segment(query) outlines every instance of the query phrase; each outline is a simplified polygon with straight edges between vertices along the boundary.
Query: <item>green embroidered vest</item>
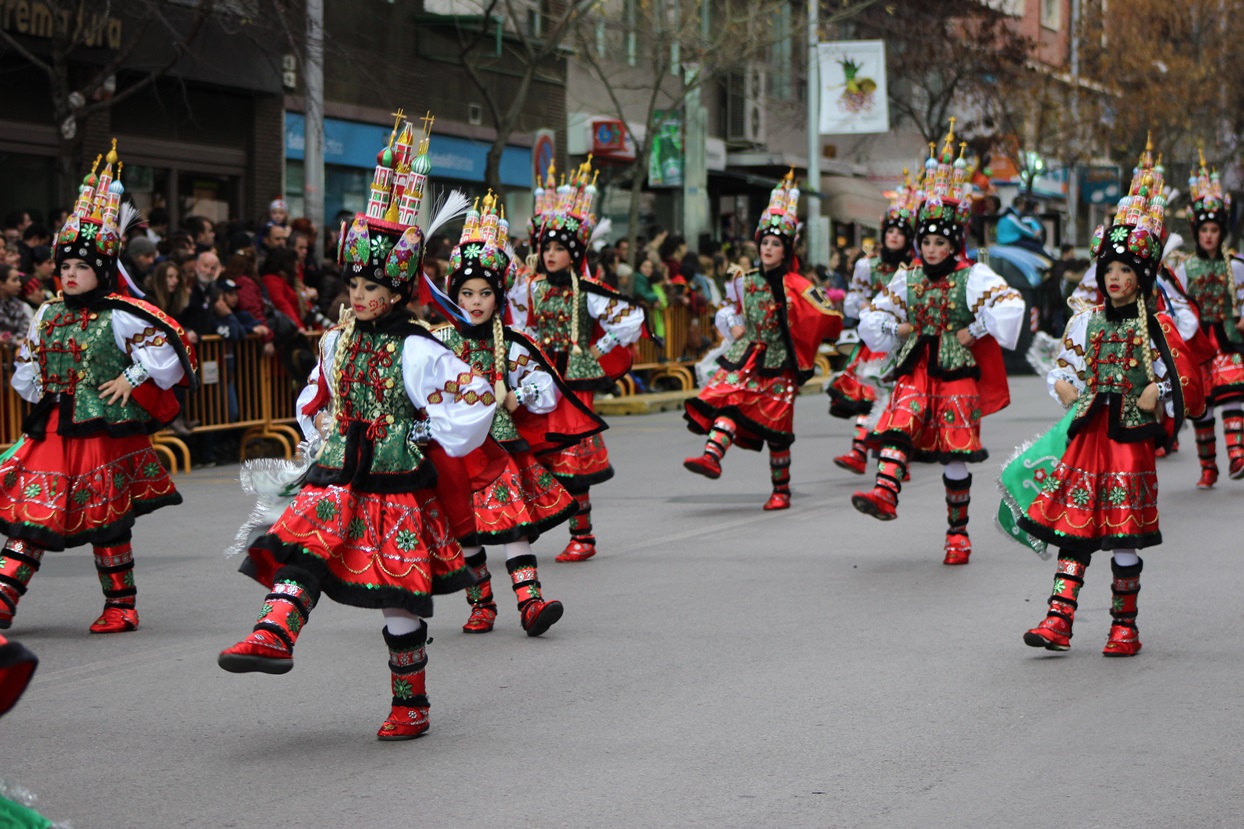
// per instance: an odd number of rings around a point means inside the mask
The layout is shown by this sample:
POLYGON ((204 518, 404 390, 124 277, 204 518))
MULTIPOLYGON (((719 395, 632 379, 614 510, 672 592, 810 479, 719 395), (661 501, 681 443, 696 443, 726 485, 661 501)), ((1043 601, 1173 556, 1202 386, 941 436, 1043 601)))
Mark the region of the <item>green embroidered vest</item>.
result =
POLYGON ((128 403, 109 403, 99 398, 98 386, 121 375, 134 361, 115 344, 111 309, 70 309, 60 301, 52 301, 44 314, 39 331, 40 340, 35 355, 39 365, 44 394, 61 394, 72 397, 74 424, 100 419, 112 424, 149 421, 151 416, 131 397, 128 403))
POLYGON ((869 259, 870 277, 868 289, 869 293, 868 300, 876 296, 886 289, 892 280, 897 270, 894 266, 883 264, 881 256, 876 256, 869 259))
POLYGON ((1206 260, 1198 256, 1192 256, 1185 263, 1188 295, 1199 305, 1201 322, 1209 324, 1220 323, 1233 323, 1235 317, 1233 281, 1230 265, 1225 259, 1206 260))
MULTIPOLYGON (((346 349, 339 375, 328 380, 334 383, 336 424, 317 460, 318 466, 337 471, 353 465, 359 458, 346 458, 351 438, 371 445, 371 463, 364 473, 393 475, 413 472, 424 462, 424 455, 416 444, 407 438, 418 413, 404 387, 401 365, 404 338, 385 332, 355 330, 347 343, 344 334, 337 339, 336 350, 346 349)), ((325 366, 336 366, 335 355, 326 355, 325 366)))
POLYGON ((728 361, 735 364, 742 361, 751 343, 759 343, 764 345, 763 367, 767 369, 780 369, 788 365, 788 348, 779 317, 779 302, 785 303, 784 288, 782 296, 775 297, 768 282, 760 271, 756 270, 749 273, 743 277, 743 310, 745 331, 742 337, 733 344, 723 357, 728 361))
POLYGON ((922 268, 910 268, 907 273, 907 317, 914 330, 902 345, 897 358, 900 366, 920 342, 935 338, 938 342, 938 368, 944 371, 953 371, 976 366, 976 361, 970 350, 958 342, 957 331, 968 326, 975 318, 967 303, 967 284, 971 268, 963 268, 953 272, 938 280, 927 280, 922 268))
MULTIPOLYGON (((484 339, 466 338, 457 330, 451 328, 438 333, 442 342, 473 369, 491 382, 495 363, 494 343, 492 338, 484 339)), ((522 440, 509 411, 502 405, 496 405, 489 435, 502 444, 511 443, 522 440)), ((510 361, 507 365, 507 372, 517 370, 517 364, 510 361)), ((508 359, 509 344, 507 342, 506 349, 508 359)))
POLYGON ((552 355, 566 355, 566 365, 563 375, 566 380, 599 380, 606 376, 599 362, 590 352, 591 339, 595 322, 588 312, 587 293, 581 288, 579 292, 578 341, 580 352, 575 354, 571 340, 572 326, 573 290, 570 284, 564 286, 551 284, 547 279, 536 280, 532 286, 532 308, 534 337, 545 353, 552 355))
MULTIPOLYGON (((1133 428, 1157 422, 1157 413, 1145 413, 1136 406, 1139 397, 1149 382, 1143 360, 1144 350, 1150 346, 1141 332, 1140 319, 1134 318, 1115 321, 1107 320, 1103 311, 1095 311, 1089 321, 1086 334, 1085 355, 1085 391, 1077 399, 1074 419, 1078 420, 1087 414, 1097 395, 1118 395, 1122 403, 1120 414, 1121 425, 1125 428, 1133 428)), ((1153 361, 1161 359, 1157 353, 1150 353, 1153 361)))

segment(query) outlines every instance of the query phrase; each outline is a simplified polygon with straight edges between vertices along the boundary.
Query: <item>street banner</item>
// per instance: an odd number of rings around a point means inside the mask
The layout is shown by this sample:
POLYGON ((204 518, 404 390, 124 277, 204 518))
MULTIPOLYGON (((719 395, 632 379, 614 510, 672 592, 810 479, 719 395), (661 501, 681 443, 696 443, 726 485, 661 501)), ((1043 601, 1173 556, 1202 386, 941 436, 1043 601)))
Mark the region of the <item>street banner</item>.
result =
POLYGON ((683 125, 681 111, 660 111, 655 112, 654 129, 649 157, 649 167, 648 182, 650 187, 681 187, 683 182, 683 125))
POLYGON ((818 44, 820 88, 820 116, 819 133, 824 134, 864 134, 888 132, 890 127, 888 107, 885 44, 882 40, 822 42, 818 44))

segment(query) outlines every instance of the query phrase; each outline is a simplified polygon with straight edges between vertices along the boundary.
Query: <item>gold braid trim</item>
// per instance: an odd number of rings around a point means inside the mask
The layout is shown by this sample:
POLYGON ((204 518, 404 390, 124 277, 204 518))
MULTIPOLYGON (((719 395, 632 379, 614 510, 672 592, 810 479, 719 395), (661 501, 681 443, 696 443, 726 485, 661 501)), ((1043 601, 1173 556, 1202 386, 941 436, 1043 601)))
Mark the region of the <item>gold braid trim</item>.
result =
POLYGON ((578 342, 579 332, 579 302, 580 292, 579 279, 572 266, 571 270, 572 292, 571 340, 572 344, 572 353, 579 354, 582 350, 578 342))

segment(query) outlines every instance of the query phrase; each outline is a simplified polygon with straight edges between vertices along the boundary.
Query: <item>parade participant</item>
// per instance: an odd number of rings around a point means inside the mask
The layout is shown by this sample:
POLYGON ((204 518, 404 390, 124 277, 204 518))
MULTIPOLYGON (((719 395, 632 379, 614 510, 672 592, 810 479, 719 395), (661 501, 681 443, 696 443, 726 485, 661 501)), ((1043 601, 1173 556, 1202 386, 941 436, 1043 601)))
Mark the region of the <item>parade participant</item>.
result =
POLYGON ((842 328, 842 316, 811 283, 799 274, 794 254, 798 233, 798 190, 791 172, 772 190, 769 205, 762 214, 754 237, 759 247, 760 268, 735 277, 726 287, 730 303, 717 312, 717 327, 735 342, 718 360, 719 368, 697 397, 686 401, 684 416, 692 433, 708 436, 703 453, 683 460, 685 469, 713 480, 721 477, 721 459, 732 444, 755 452, 768 445, 772 491, 762 509, 777 510, 790 508, 790 448, 795 439, 793 431, 794 400, 800 386, 811 378, 818 348, 825 339, 836 338, 842 328))
MULTIPOLYGON (((916 192, 912 185, 908 171, 904 169, 904 182, 882 220, 882 245, 877 256, 860 260, 854 270, 843 307, 845 317, 858 320, 862 311, 870 309, 870 301, 888 286, 897 270, 909 266, 912 259, 912 241, 915 206, 913 200, 916 192)), ((860 342, 847 365, 829 385, 830 415, 840 418, 854 418, 854 432, 850 451, 834 458, 834 463, 841 468, 861 475, 866 472, 869 428, 868 421, 877 399, 877 390, 858 375, 864 366, 881 361, 886 355, 873 352, 860 342)))
POLYGON ((1224 231, 1230 214, 1230 199, 1223 192, 1217 172, 1209 173, 1202 154, 1199 173, 1189 180, 1191 204, 1188 211, 1196 252, 1175 268, 1175 277, 1197 308, 1200 324, 1213 356, 1203 365, 1202 382, 1208 399, 1204 416, 1193 420, 1201 472, 1196 488, 1206 490, 1212 488, 1219 477, 1213 407, 1223 407, 1223 428, 1229 461, 1228 475, 1234 480, 1244 479, 1244 334, 1244 312, 1244 264, 1223 254, 1224 231))
MULTIPOLYGON (((428 730, 426 676, 427 617, 433 615, 432 595, 466 589, 472 582, 458 542, 451 536, 445 513, 432 491, 437 475, 422 445, 432 439, 450 456, 461 456, 478 447, 488 434, 495 405, 492 386, 446 348, 403 307, 420 275, 425 234, 415 223, 430 167, 427 118, 417 156, 413 152, 413 130, 400 111, 388 144, 379 155, 366 212, 357 215, 339 247, 339 263, 348 285, 351 304, 341 323, 323 336, 318 363, 297 403, 299 422, 305 435, 323 434, 324 442, 306 476, 306 484, 268 533, 251 544, 242 571, 270 589, 252 634, 219 655, 219 666, 231 672, 285 673, 293 667, 292 650, 321 594, 347 605, 382 610, 392 678, 392 708, 376 736, 382 740, 412 739, 428 730)), ((466 199, 450 199, 429 226, 428 234, 466 208, 466 199)))
MULTIPOLYGON (((545 352, 570 389, 590 411, 594 411, 594 394, 608 389, 631 368, 632 356, 630 346, 644 334, 644 311, 632 301, 587 275, 586 254, 594 238, 607 233, 607 223, 597 226, 592 210, 597 191, 589 161, 580 166, 563 185, 536 189, 533 226, 538 226, 536 274, 527 282, 527 297, 510 303, 514 325, 528 333, 545 352)), ((614 474, 603 439, 596 433, 570 447, 542 456, 541 460, 576 499, 577 511, 570 521, 570 542, 555 559, 560 562, 579 562, 591 558, 597 552, 591 519, 590 487, 611 479, 614 474)))
POLYGON ((463 632, 484 633, 493 630, 497 613, 484 546, 502 546, 518 604, 521 626, 529 636, 540 636, 563 615, 562 603, 543 599, 532 543, 544 532, 570 519, 579 509, 574 498, 536 458, 537 449, 569 446, 604 429, 604 422, 588 411, 565 385, 538 347, 524 334, 502 323, 507 286, 517 268, 508 245, 508 226, 490 194, 484 200, 482 211, 470 210, 459 242, 450 255, 449 295, 469 317, 464 325, 440 327, 435 334, 458 356, 494 383, 497 406, 490 431, 492 440, 465 458, 468 477, 481 483, 467 488, 475 533, 463 543, 466 562, 476 582, 466 593, 472 610, 463 632), (488 452, 494 445, 504 451, 488 452))
POLYGON ((1039 491, 1023 510, 1015 509, 1015 527, 1040 544, 1058 546, 1059 558, 1047 618, 1023 635, 1026 645, 1057 651, 1069 650, 1078 595, 1093 552, 1112 551, 1112 623, 1103 653, 1108 656, 1132 656, 1141 649, 1136 623, 1139 579, 1143 564, 1136 550, 1160 544, 1155 447, 1167 443, 1187 411, 1194 415, 1204 405, 1199 379, 1170 317, 1153 313, 1165 210, 1161 172, 1143 163, 1127 197, 1120 201, 1112 228, 1098 227, 1091 247, 1107 297, 1103 305, 1076 315, 1068 326, 1056 367, 1046 376, 1051 395, 1071 411, 1064 420, 1067 439, 1057 465, 1034 475, 1039 491))
POLYGON ((916 231, 921 257, 913 268, 902 270, 861 315, 860 334, 865 344, 876 351, 896 351, 895 388, 872 437, 882 446, 874 489, 852 495, 855 509, 884 521, 897 517, 898 497, 909 460, 942 463, 948 515, 944 565, 968 564, 972 548, 967 529, 971 480, 967 465, 989 457, 980 440, 980 420, 1010 403, 999 347, 1014 348, 1024 317, 1023 298, 989 267, 962 259, 965 226, 970 216, 969 176, 961 143, 959 159, 953 157, 953 118, 939 160, 933 144, 926 165, 916 231))
POLYGON ((127 632, 139 627, 131 536, 136 517, 183 501, 152 447, 149 435, 172 422, 179 409, 171 387, 197 378, 190 347, 180 326, 156 307, 118 291, 118 253, 127 228, 138 220, 137 211, 122 202, 121 168, 114 140, 102 174, 96 175, 100 158, 82 184, 74 210, 55 240, 55 254, 64 295, 41 305, 18 356, 12 384, 15 391, 34 406, 23 422, 23 437, 0 465, 0 530, 8 537, 0 556, 0 629, 10 627, 17 605, 46 553, 90 543, 105 599, 104 611, 89 628, 92 634, 127 632))

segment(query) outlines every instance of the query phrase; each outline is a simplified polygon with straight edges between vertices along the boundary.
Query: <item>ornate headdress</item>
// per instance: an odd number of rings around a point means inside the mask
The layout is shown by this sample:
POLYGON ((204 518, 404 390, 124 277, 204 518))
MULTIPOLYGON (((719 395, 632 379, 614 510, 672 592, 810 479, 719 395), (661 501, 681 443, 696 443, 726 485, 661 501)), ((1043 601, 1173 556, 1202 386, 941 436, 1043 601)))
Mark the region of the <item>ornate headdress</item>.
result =
POLYGON ((786 246, 788 254, 794 250, 799 230, 798 203, 800 192, 794 180, 793 169, 771 190, 769 204, 761 214, 754 237, 757 244, 766 235, 773 235, 782 240, 786 246))
POLYGON ((490 190, 483 200, 481 210, 478 198, 476 204, 467 214, 462 234, 449 259, 451 272, 448 285, 450 297, 456 301, 458 292, 464 282, 473 278, 485 279, 501 299, 505 294, 512 257, 507 250, 509 233, 508 224, 505 219, 503 206, 498 210, 496 201, 490 190))
POLYGON ((1135 271, 1142 289, 1146 294, 1152 290, 1163 254, 1163 239, 1165 228, 1166 199, 1163 194, 1164 170, 1160 163, 1154 164, 1151 143, 1147 142, 1146 148, 1134 170, 1128 195, 1120 200, 1111 227, 1098 226, 1092 239, 1091 252, 1101 269, 1113 261, 1123 262, 1135 271))
POLYGON ((925 163, 925 173, 919 191, 913 195, 913 201, 919 204, 916 222, 916 240, 931 234, 940 235, 948 239, 957 252, 962 249, 964 230, 970 218, 971 211, 970 190, 970 175, 963 155, 967 145, 965 141, 960 143, 958 158, 954 153, 954 126, 956 119, 952 117, 939 157, 935 143, 929 143, 930 154, 925 163))
POLYGON ((882 219, 881 232, 883 236, 888 229, 893 228, 901 230, 910 239, 912 235, 917 205, 916 198, 919 192, 913 185, 909 171, 905 168, 903 172, 904 178, 903 183, 897 190, 894 198, 882 219))
POLYGON ((138 218, 137 210, 120 202, 125 191, 120 179, 123 164, 118 158, 115 137, 107 156, 97 156, 90 172, 84 179, 72 212, 58 234, 55 243, 55 258, 58 268, 65 260, 78 259, 85 261, 97 275, 101 285, 112 287, 121 244, 126 227, 138 218), (102 174, 96 174, 101 158, 106 162, 102 174))
POLYGON ((387 287, 404 296, 409 296, 420 273, 424 244, 424 232, 416 223, 431 166, 428 148, 433 117, 429 114, 423 118, 424 125, 416 154, 414 150, 414 128, 398 108, 388 144, 379 152, 366 213, 357 213, 347 232, 341 234, 338 259, 345 280, 358 275, 387 287))
POLYGON ((570 252, 572 259, 572 270, 581 270, 596 224, 596 218, 593 212, 597 189, 595 183, 598 174, 591 169, 591 156, 553 191, 551 187, 552 168, 549 173, 550 180, 545 188, 537 189, 535 209, 539 217, 539 248, 543 249, 548 242, 555 241, 561 243, 570 252))
POLYGON ((1205 223, 1214 222, 1225 231, 1230 212, 1230 196, 1223 192, 1218 172, 1207 169, 1203 151, 1198 150, 1200 160, 1199 173, 1189 178, 1189 193, 1192 201, 1189 210, 1189 219, 1194 233, 1205 223))

